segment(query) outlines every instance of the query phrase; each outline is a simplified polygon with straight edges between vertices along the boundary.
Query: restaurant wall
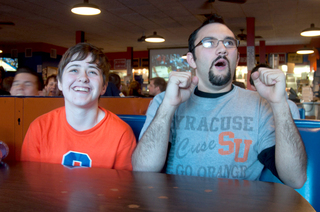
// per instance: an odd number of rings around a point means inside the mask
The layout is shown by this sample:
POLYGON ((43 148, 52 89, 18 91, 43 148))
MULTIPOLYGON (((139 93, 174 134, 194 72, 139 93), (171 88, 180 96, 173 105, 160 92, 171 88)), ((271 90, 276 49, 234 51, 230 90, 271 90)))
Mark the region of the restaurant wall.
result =
MULTIPOLYGON (((66 52, 67 48, 44 43, 33 43, 29 44, 9 45, 4 45, 4 53, 1 55, 11 56, 13 50, 18 50, 19 67, 26 66, 36 70, 39 65, 41 65, 42 69, 50 66, 53 67, 57 67, 62 56, 66 52), (32 57, 25 57, 26 49, 32 49, 32 57), (52 49, 56 50, 56 58, 50 57, 50 53, 52 49)), ((104 54, 109 58, 111 65, 111 69, 115 69, 114 64, 114 59, 123 59, 127 60, 134 59, 148 59, 149 55, 148 50, 144 51, 133 51, 133 47, 128 47, 126 52, 108 52, 104 54)), ((296 52, 300 48, 304 47, 304 45, 277 45, 275 46, 266 46, 266 54, 277 53, 289 53, 296 52)), ((320 38, 316 39, 312 39, 310 44, 316 47, 320 47, 320 38)), ((242 55, 246 55, 246 46, 240 46, 239 49, 239 53, 242 55)), ((259 54, 259 46, 256 46, 255 49, 256 54, 259 54)), ((304 63, 308 63, 307 55, 303 59, 304 63)), ((8 73, 8 75, 14 75, 14 73, 8 73)), ((320 63, 318 59, 318 64, 320 63)))

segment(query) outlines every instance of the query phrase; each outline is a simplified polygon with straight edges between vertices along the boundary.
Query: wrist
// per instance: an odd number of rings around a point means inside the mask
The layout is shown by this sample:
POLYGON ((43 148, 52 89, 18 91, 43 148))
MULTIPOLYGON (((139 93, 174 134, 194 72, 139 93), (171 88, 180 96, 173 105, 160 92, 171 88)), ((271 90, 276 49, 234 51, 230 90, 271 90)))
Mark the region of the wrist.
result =
POLYGON ((284 101, 274 103, 270 103, 273 113, 276 116, 280 116, 278 115, 282 116, 283 115, 285 111, 289 111, 290 113, 290 109, 288 104, 286 100, 284 101))

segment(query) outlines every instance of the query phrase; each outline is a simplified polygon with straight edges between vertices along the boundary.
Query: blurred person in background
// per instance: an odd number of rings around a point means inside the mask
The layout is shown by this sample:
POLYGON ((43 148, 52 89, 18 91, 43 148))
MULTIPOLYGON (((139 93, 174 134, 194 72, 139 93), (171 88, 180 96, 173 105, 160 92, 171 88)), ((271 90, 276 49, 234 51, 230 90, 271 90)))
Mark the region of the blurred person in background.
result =
POLYGON ((46 82, 45 87, 43 90, 43 95, 46 96, 60 96, 60 92, 58 88, 58 84, 57 77, 54 73, 53 75, 51 75, 47 78, 46 82))
POLYGON ((10 92, 6 91, 3 87, 3 81, 5 77, 5 71, 3 67, 1 65, 0 68, 0 95, 10 95, 10 92))
POLYGON ((109 79, 107 89, 104 95, 102 96, 119 96, 123 97, 125 96, 121 91, 121 79, 119 75, 115 73, 110 73, 109 75, 109 79))
POLYGON ((155 96, 160 93, 166 90, 167 83, 166 82, 163 78, 159 77, 154 77, 156 78, 152 78, 150 79, 149 90, 149 95, 151 96, 155 96))
POLYGON ((12 96, 38 96, 42 94, 43 84, 43 80, 41 76, 34 71, 29 68, 25 67, 21 68, 18 68, 15 75, 10 92, 12 96))
POLYGON ((7 76, 9 77, 5 77, 2 82, 2 84, 3 90, 7 91, 9 94, 10 96, 10 91, 14 78, 13 76, 7 76))
POLYGON ((142 92, 141 85, 138 81, 132 81, 129 86, 129 96, 144 97, 146 97, 140 92, 142 92))

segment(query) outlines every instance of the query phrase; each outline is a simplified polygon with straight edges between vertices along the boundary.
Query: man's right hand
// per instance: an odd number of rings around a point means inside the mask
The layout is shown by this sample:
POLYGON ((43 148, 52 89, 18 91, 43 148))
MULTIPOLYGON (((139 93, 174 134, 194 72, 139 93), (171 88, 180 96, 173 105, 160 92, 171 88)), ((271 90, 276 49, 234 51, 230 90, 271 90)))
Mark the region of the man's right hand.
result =
POLYGON ((174 71, 170 73, 169 79, 166 90, 164 99, 162 104, 166 104, 168 106, 178 107, 181 103, 185 102, 191 95, 197 85, 199 80, 196 76, 192 77, 190 72, 178 72, 174 71))
POLYGON ((152 104, 160 104, 154 115, 153 119, 141 138, 132 156, 132 162, 133 170, 137 171, 160 172, 162 169, 165 163, 168 150, 168 144, 170 133, 170 129, 172 121, 172 118, 178 106, 189 98, 197 85, 199 80, 198 77, 192 77, 190 72, 171 72, 169 78, 164 98, 162 102, 154 103, 152 104))

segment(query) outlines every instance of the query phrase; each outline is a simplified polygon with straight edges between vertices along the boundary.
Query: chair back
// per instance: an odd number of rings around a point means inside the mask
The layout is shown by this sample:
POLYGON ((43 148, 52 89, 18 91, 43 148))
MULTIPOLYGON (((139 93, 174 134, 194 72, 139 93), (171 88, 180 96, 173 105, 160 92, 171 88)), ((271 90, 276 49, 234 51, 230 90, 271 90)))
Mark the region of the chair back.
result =
POLYGON ((144 115, 118 115, 118 117, 119 117, 129 125, 132 129, 136 138, 137 143, 139 140, 139 135, 142 128, 145 122, 146 118, 146 116, 144 115))
MULTIPOLYGON (((299 131, 305 146, 306 151, 308 159, 307 168, 307 180, 302 188, 295 190, 299 193, 313 206, 316 211, 320 211, 320 182, 319 178, 320 174, 320 121, 313 120, 309 120, 303 119, 305 120, 294 120, 295 123, 299 131)), ((260 177, 261 181, 282 183, 281 181, 273 175, 271 171, 265 168, 262 173, 260 177)))

